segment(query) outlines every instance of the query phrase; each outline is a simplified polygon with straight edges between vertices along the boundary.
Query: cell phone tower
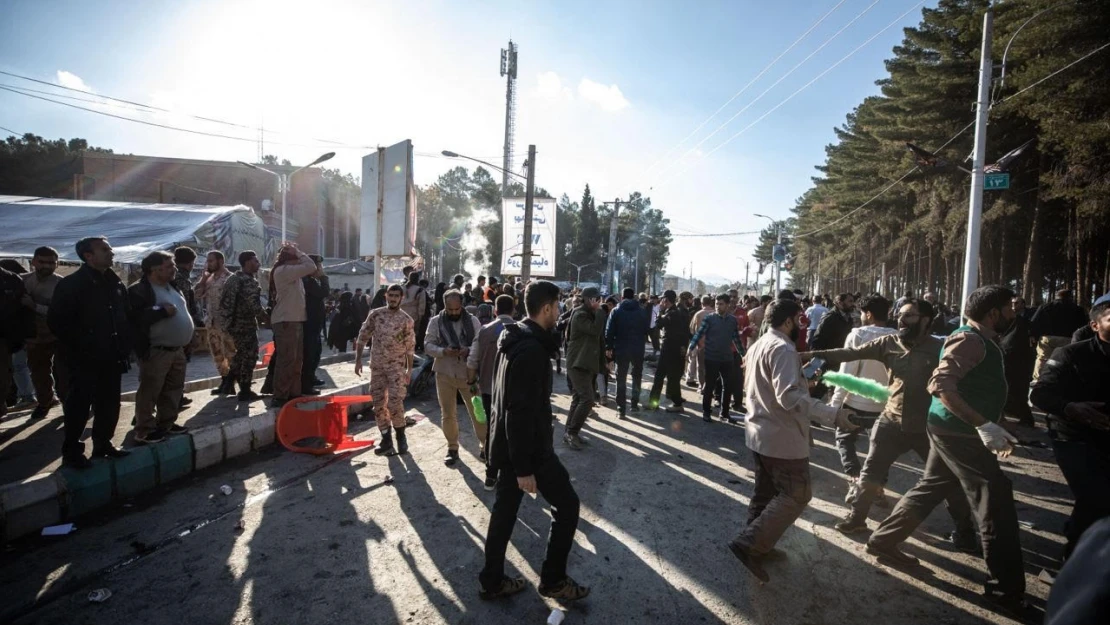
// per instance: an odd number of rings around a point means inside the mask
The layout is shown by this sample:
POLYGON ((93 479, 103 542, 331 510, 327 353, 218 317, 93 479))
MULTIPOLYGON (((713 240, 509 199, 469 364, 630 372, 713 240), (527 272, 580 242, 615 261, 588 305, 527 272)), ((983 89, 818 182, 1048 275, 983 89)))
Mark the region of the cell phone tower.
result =
POLYGON ((513 150, 515 130, 517 59, 517 45, 510 39, 507 49, 501 49, 500 76, 507 76, 506 105, 505 132, 503 155, 502 197, 508 197, 509 188, 509 172, 513 171, 513 150))

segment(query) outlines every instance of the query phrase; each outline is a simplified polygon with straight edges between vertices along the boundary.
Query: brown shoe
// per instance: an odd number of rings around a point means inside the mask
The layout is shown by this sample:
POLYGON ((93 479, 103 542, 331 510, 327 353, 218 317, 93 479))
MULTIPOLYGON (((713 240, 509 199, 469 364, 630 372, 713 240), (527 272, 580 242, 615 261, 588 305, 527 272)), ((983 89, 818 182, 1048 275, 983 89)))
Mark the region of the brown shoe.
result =
POLYGON ((567 576, 564 580, 556 584, 549 586, 541 583, 538 589, 540 594, 545 597, 567 601, 572 601, 582 599, 586 597, 590 594, 590 587, 577 584, 571 577, 567 576))
POLYGON ((525 589, 527 585, 523 578, 512 578, 505 576, 502 579, 497 589, 489 590, 480 586, 479 591, 479 598, 486 600, 490 600, 515 594, 525 589))
POLYGON ((750 550, 733 540, 728 543, 728 548, 739 561, 758 579, 763 583, 769 582, 769 575, 763 567, 761 560, 757 555, 751 553, 750 550))

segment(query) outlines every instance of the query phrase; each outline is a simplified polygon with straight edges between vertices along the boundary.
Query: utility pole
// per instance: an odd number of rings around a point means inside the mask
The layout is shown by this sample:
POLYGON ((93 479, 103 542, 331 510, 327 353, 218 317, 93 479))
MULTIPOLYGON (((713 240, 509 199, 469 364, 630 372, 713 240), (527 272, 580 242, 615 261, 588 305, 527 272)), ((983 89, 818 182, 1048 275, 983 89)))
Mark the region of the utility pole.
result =
POLYGON ((535 150, 535 145, 531 144, 528 148, 526 191, 523 236, 521 281, 526 284, 530 280, 531 276, 532 242, 535 162, 536 155, 535 150))
POLYGON ((382 283, 383 270, 382 263, 383 234, 384 216, 384 187, 385 147, 378 147, 377 179, 376 236, 374 266, 375 277, 374 288, 375 294, 382 283))
MULTIPOLYGON (((984 168, 987 137, 986 133, 989 109, 989 93, 992 79, 991 42, 993 19, 992 9, 988 8, 984 14, 982 46, 979 73, 979 84, 970 195, 966 248, 961 296, 966 299, 977 286, 981 223, 985 173, 984 168)), ((961 312, 966 320, 966 306, 960 305, 961 312)))
POLYGON ((746 261, 745 266, 745 276, 744 287, 745 295, 749 288, 750 265, 750 261, 746 261))
POLYGON ((613 294, 618 285, 614 285, 613 274, 615 269, 617 240, 617 225, 620 205, 623 203, 618 196, 613 202, 601 202, 602 205, 612 204, 613 208, 611 218, 607 262, 607 274, 605 278, 605 283, 609 285, 608 288, 609 294, 613 294))

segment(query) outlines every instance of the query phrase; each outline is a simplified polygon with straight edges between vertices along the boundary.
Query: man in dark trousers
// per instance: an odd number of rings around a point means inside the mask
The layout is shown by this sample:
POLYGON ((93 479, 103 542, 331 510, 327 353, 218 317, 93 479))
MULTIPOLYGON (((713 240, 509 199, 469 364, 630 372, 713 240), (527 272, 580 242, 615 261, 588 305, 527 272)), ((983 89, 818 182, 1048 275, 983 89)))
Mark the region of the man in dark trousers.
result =
POLYGON ((590 589, 577 583, 566 574, 566 565, 579 518, 579 500, 568 474, 553 449, 552 380, 551 359, 557 350, 552 332, 559 315, 559 288, 551 282, 537 280, 527 287, 525 299, 528 318, 521 323, 507 324, 498 343, 489 432, 488 466, 500 472, 485 543, 485 565, 479 576, 479 596, 486 600, 521 592, 527 584, 523 578, 509 578, 504 572, 505 555, 524 493, 534 494, 538 491, 551 506, 552 522, 545 559, 541 568, 539 591, 542 596, 563 600, 577 600, 588 596, 590 589))
POLYGON ((734 388, 734 378, 732 371, 735 362, 734 355, 738 353, 743 356, 740 333, 736 318, 730 312, 730 297, 726 294, 717 295, 715 312, 705 315, 691 340, 689 347, 699 346, 704 351, 706 378, 702 389, 703 403, 703 421, 712 422, 711 413, 712 401, 717 385, 721 384, 721 421, 727 421, 732 397, 743 390, 734 388))
POLYGON ((632 392, 630 400, 630 410, 634 413, 639 412, 639 401, 646 342, 650 329, 651 308, 642 307, 636 299, 635 290, 626 287, 622 294, 622 302, 608 317, 605 334, 606 356, 615 360, 617 368, 617 391, 616 400, 620 419, 625 419, 626 413, 627 379, 630 366, 632 377, 632 392))
POLYGON ((594 405, 595 393, 594 382, 601 368, 601 347, 606 317, 600 310, 601 294, 597 288, 589 287, 582 292, 582 305, 574 309, 570 318, 566 354, 568 384, 572 389, 573 397, 568 414, 563 441, 569 447, 578 451, 586 441, 579 435, 594 405))
POLYGON ((684 401, 681 392, 681 383, 685 365, 687 350, 691 335, 689 330, 690 318, 687 312, 678 302, 677 296, 673 290, 666 290, 661 303, 661 313, 656 323, 656 328, 662 332, 662 346, 658 360, 656 373, 650 393, 648 403, 650 409, 654 410, 658 408, 662 391, 666 382, 666 394, 673 404, 665 410, 670 413, 682 413, 684 401))
POLYGON ((1064 289, 1056 292, 1056 299, 1040 307, 1032 318, 1030 325, 1030 334, 1036 342, 1037 358, 1033 373, 1033 380, 1038 379, 1040 370, 1056 348, 1068 345, 1074 332, 1087 324, 1087 315, 1079 305, 1074 302, 1072 290, 1064 289))
MULTIPOLYGON (((484 410, 487 416, 491 414, 492 404, 493 383, 497 351, 497 343, 505 327, 515 324, 512 317, 514 306, 513 297, 506 295, 496 297, 495 304, 497 317, 480 330, 474 341, 467 358, 468 384, 472 387, 477 386, 480 392, 484 410)), ((487 468, 484 486, 485 490, 493 490, 497 476, 497 470, 487 468)), ((487 440, 483 442, 483 448, 488 449, 489 444, 487 427, 487 440)))
POLYGON ((69 392, 64 401, 64 441, 62 450, 63 464, 80 469, 91 467, 91 462, 84 454, 84 445, 80 439, 88 421, 90 408, 94 411, 92 456, 121 457, 130 454, 111 443, 119 417, 122 374, 130 369, 129 357, 133 346, 128 314, 129 307, 127 289, 112 269, 114 253, 105 237, 89 237, 76 242, 76 253, 85 262, 78 271, 62 279, 57 285, 47 319, 50 329, 64 347, 71 378, 69 392))
POLYGON ((330 290, 329 281, 323 270, 323 259, 321 255, 311 254, 309 256, 317 266, 317 273, 301 278, 305 294, 306 316, 303 332, 303 344, 301 381, 301 395, 318 395, 319 391, 314 388, 323 383, 316 375, 322 355, 322 339, 326 318, 325 300, 330 290))
POLYGON ((1005 327, 1013 317, 1012 291, 1000 286, 984 286, 971 293, 964 308, 968 321, 946 338, 940 362, 927 386, 932 398, 926 425, 931 445, 923 476, 869 538, 866 550, 883 562, 899 566, 915 566, 918 560, 897 548, 939 504, 956 489, 963 489, 980 529, 983 551, 991 579, 985 585, 984 597, 1002 607, 1014 611, 1024 610, 1025 573, 1011 480, 1003 473, 997 457, 1009 456, 1017 440, 998 424, 1002 416, 1007 394, 1002 351, 997 342, 998 330, 1005 327))
POLYGON ((1110 300, 1094 306, 1090 314, 1090 325, 1097 335, 1093 338, 1056 349, 1041 371, 1041 375, 1033 385, 1030 398, 1034 405, 1046 412, 1049 431, 1057 462, 1075 497, 1073 512, 1066 526, 1065 559, 1070 556, 1083 533, 1099 519, 1110 517, 1110 300))
POLYGON ((1021 424, 1030 427, 1034 426, 1034 421, 1028 398, 1030 386, 1036 359, 1036 352, 1030 333, 1030 320, 1018 313, 1018 306, 1025 306, 1019 296, 1012 299, 1015 312, 1014 318, 1007 327, 1000 332, 999 344, 1003 351, 1008 393, 1004 414, 1016 420, 1021 424))

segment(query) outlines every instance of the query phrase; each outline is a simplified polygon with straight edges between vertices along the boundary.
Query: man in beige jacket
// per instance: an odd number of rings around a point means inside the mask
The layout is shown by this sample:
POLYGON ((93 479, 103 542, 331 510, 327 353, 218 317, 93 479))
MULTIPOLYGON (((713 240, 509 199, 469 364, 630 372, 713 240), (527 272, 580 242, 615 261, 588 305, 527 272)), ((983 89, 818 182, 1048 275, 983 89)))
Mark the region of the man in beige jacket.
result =
POLYGON ((436 374, 436 385, 442 420, 442 429, 448 444, 448 451, 444 461, 447 466, 453 466, 459 458, 459 428, 457 416, 457 396, 461 394, 475 431, 480 450, 484 454, 486 438, 486 424, 477 422, 471 401, 475 395, 468 382, 470 378, 467 367, 467 360, 474 340, 482 329, 478 319, 464 310, 462 293, 451 289, 444 294, 444 310, 430 320, 425 339, 425 349, 427 354, 435 359, 433 369, 436 374))
POLYGON ((279 252, 277 262, 270 274, 270 303, 272 307, 271 320, 274 336, 276 365, 272 406, 280 408, 289 400, 301 395, 301 379, 303 356, 303 325, 307 318, 305 298, 302 278, 318 272, 315 262, 292 243, 286 243, 279 252))

